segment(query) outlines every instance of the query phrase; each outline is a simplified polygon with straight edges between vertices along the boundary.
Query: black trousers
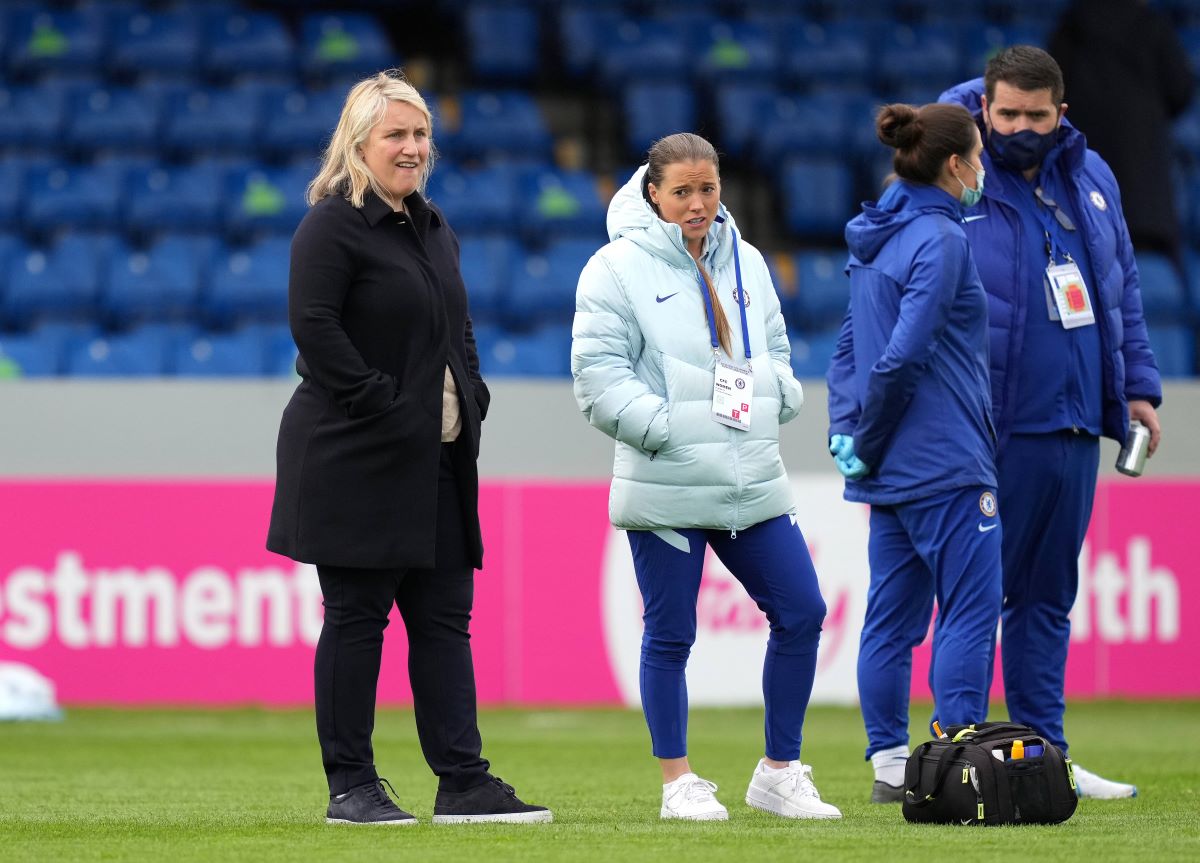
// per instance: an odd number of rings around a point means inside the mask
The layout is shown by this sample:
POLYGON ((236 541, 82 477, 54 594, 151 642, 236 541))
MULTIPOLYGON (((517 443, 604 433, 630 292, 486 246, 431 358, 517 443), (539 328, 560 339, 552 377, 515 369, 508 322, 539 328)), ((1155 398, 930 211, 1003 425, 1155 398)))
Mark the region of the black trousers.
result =
POLYGON ((462 521, 448 449, 444 444, 439 495, 437 562, 434 568, 367 569, 317 565, 326 611, 315 658, 315 699, 317 732, 331 795, 378 779, 373 755, 372 738, 384 632, 393 603, 399 608, 408 638, 408 667, 418 735, 425 759, 438 778, 440 790, 462 791, 486 781, 489 763, 481 757, 469 624, 473 601, 474 573, 462 546, 462 521))

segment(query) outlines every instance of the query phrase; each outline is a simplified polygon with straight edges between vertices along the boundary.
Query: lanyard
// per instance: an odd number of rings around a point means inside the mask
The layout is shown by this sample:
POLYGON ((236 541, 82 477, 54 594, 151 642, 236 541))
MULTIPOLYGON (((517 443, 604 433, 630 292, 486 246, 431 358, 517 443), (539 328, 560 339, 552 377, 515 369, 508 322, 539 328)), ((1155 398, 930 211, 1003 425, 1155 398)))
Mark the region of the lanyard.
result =
POLYGON ((1040 185, 1030 188, 1035 199, 1034 208, 1035 216, 1042 225, 1046 241, 1046 251, 1053 266, 1060 258, 1073 263, 1071 255, 1059 241, 1060 229, 1074 231, 1075 229, 1068 216, 1062 211, 1054 200, 1047 196, 1040 185))
MULTIPOLYGON (((745 357, 748 364, 752 356, 750 347, 744 290, 742 280, 736 232, 730 227, 730 233, 732 237, 737 289, 736 300, 739 309, 745 357)), ((715 321, 715 313, 710 292, 698 267, 696 275, 698 283, 705 305, 707 322, 710 330, 711 345, 715 354, 719 352, 719 341, 715 321)))

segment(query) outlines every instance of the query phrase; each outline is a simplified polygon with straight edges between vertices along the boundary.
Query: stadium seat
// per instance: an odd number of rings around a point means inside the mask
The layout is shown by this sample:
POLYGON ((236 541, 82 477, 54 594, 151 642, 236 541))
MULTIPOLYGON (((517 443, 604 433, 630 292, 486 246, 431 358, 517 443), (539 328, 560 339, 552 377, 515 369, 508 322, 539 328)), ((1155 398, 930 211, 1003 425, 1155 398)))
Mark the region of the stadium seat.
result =
POLYGON ((615 41, 615 33, 624 19, 621 9, 614 4, 572 2, 565 4, 560 14, 560 48, 567 71, 573 76, 578 78, 592 73, 597 67, 606 47, 615 41))
POLYGON ((978 27, 964 27, 964 40, 963 63, 960 75, 965 80, 982 77, 988 60, 1002 49, 1011 45, 1026 44, 1044 47, 1048 36, 1046 29, 1027 20, 1019 20, 1013 23, 1003 24, 988 24, 978 27))
POLYGON ((259 151, 269 157, 285 158, 295 155, 315 159, 328 143, 339 118, 346 93, 345 87, 333 87, 316 90, 297 87, 287 89, 274 98, 267 96, 262 103, 263 124, 258 143, 259 151))
POLYGON ((296 50, 292 37, 280 18, 271 13, 236 10, 231 14, 229 9, 217 8, 204 13, 204 34, 201 67, 208 75, 223 79, 230 79, 248 74, 292 75, 296 69, 296 50))
POLYGON ((517 172, 509 166, 501 164, 487 167, 460 170, 452 167, 440 166, 434 170, 429 182, 427 192, 430 200, 437 205, 454 231, 462 235, 485 232, 512 231, 516 225, 517 211, 517 199, 516 194, 517 172))
POLYGON ((717 120, 720 130, 720 142, 722 151, 733 156, 741 156, 746 152, 752 142, 759 134, 761 121, 779 97, 779 90, 773 86, 750 83, 723 83, 716 89, 714 102, 716 107, 717 120))
POLYGON ((514 261, 524 254, 518 243, 505 233, 463 237, 460 244, 460 270, 468 293, 470 316, 477 325, 499 319, 507 303, 507 295, 514 261))
POLYGON ((9 24, 7 66, 14 76, 22 79, 57 72, 94 74, 102 71, 101 62, 105 48, 104 29, 94 15, 84 11, 41 11, 13 15, 7 19, 9 24))
POLYGON ((1188 326, 1180 324, 1166 324, 1158 325, 1151 323, 1148 327, 1149 342, 1161 375, 1168 378, 1189 377, 1195 375, 1195 334, 1193 329, 1188 326))
POLYGON ((665 135, 685 131, 694 131, 697 126, 697 113, 695 95, 690 85, 665 80, 661 82, 636 82, 626 87, 623 94, 623 104, 625 123, 625 141, 628 153, 641 157, 655 140, 665 135))
POLYGON ((228 249, 218 254, 207 293, 202 294, 201 307, 205 322, 216 328, 228 328, 235 324, 259 322, 282 322, 287 320, 287 298, 290 257, 290 237, 273 236, 247 247, 228 249))
POLYGON ((1169 257, 1163 254, 1147 252, 1137 252, 1136 257, 1142 303, 1147 319, 1151 321, 1177 322, 1184 318, 1188 309, 1186 288, 1181 274, 1169 257))
POLYGON ((486 376, 505 376, 564 377, 570 374, 571 329, 569 324, 558 323, 546 325, 530 331, 516 331, 492 335, 482 332, 478 341, 482 373, 486 376))
POLYGON ((190 165, 174 166, 165 165, 131 170, 128 182, 128 201, 125 213, 125 228, 136 233, 151 233, 159 231, 215 231, 223 226, 222 206, 225 200, 223 189, 224 171, 220 165, 211 160, 190 165))
POLYGON ((361 77, 383 70, 401 66, 401 61, 374 15, 362 13, 311 13, 302 20, 299 55, 303 74, 311 80, 328 80, 334 77, 361 77))
POLYGON ((505 315, 509 326, 527 328, 537 323, 570 321, 574 313, 576 292, 580 271, 602 243, 591 239, 564 239, 552 243, 541 253, 533 252, 517 260, 514 264, 505 315))
POLYGON ((816 379, 824 380, 837 343, 838 329, 833 329, 802 334, 794 333, 790 336, 791 362, 794 374, 799 378, 816 379))
POLYGON ((934 96, 958 76, 962 65, 959 47, 960 36, 956 25, 947 23, 893 26, 882 41, 876 59, 876 86, 883 91, 919 84, 935 87, 934 96))
POLYGON ((853 178, 851 170, 841 160, 827 157, 803 158, 787 159, 781 173, 781 201, 787 226, 801 235, 841 236, 846 222, 854 215, 853 178))
POLYGON ((262 376, 266 371, 266 349, 259 330, 244 329, 228 333, 205 333, 176 345, 173 354, 173 365, 175 374, 183 376, 262 376))
POLYGON ((107 272, 108 261, 122 246, 114 236, 99 234, 68 234, 52 246, 31 248, 21 260, 12 262, 7 289, 3 297, 3 322, 22 329, 42 319, 71 320, 89 320, 94 316, 102 284, 102 278, 107 272))
POLYGON ((158 330, 145 331, 134 330, 127 333, 96 338, 74 348, 67 354, 65 370, 68 375, 92 377, 127 376, 161 376, 168 372, 168 339, 158 330))
POLYGON ((701 45, 702 57, 699 76, 710 85, 736 82, 758 84, 764 86, 773 84, 778 79, 779 65, 779 53, 772 35, 765 27, 753 22, 716 19, 705 25, 696 44, 701 45))
POLYGON ((0 333, 0 380, 28 377, 51 376, 59 373, 61 365, 61 358, 53 342, 41 338, 34 334, 20 334, 0 333))
POLYGON ((112 23, 112 40, 107 62, 114 73, 129 77, 153 73, 192 74, 197 67, 201 54, 201 25, 196 15, 184 10, 150 10, 139 8, 132 11, 119 13, 112 23))
POLYGON ((234 331, 245 333, 257 339, 262 346, 264 363, 263 373, 270 376, 289 376, 293 377, 297 376, 296 366, 297 350, 288 324, 283 322, 249 323, 234 331))
POLYGON ((465 27, 470 65, 475 76, 482 80, 529 81, 537 74, 541 55, 538 10, 531 5, 492 2, 471 4, 466 11, 465 27))
POLYGON ((66 355, 76 347, 100 336, 103 332, 100 326, 92 320, 40 320, 27 332, 30 337, 49 346, 57 360, 58 373, 62 373, 66 355))
POLYGON ((175 236, 165 236, 147 250, 121 250, 110 259, 106 286, 101 297, 101 309, 110 326, 120 328, 145 321, 195 320, 202 283, 206 282, 209 263, 215 256, 220 241, 210 236, 175 236))
POLYGON ((790 155, 803 154, 831 156, 841 156, 849 152, 853 141, 846 98, 841 93, 820 93, 815 95, 777 99, 770 103, 761 118, 761 125, 752 149, 756 157, 764 165, 774 165, 790 155))
POLYGON ((67 95, 62 88, 47 86, 27 86, 5 85, 0 81, 0 148, 33 151, 51 151, 58 145, 66 112, 67 95))
POLYGON ((803 331, 817 331, 838 325, 844 316, 849 300, 849 281, 844 272, 847 256, 846 251, 829 249, 818 251, 802 251, 795 255, 796 293, 790 308, 796 314, 788 321, 803 331))
POLYGON ((256 166, 247 168, 236 168, 227 172, 224 217, 226 231, 232 237, 247 237, 256 233, 272 232, 292 234, 307 211, 306 189, 314 174, 312 166, 303 165, 298 167, 282 168, 256 166))
POLYGON ((872 68, 873 50, 867 28, 857 21, 844 21, 821 23, 796 17, 783 30, 782 45, 784 54, 783 67, 785 76, 797 84, 808 85, 821 80, 836 80, 844 85, 869 86, 872 68))
POLYGON ((695 59, 691 47, 681 41, 669 25, 650 19, 627 19, 620 22, 607 44, 603 45, 598 55, 599 72, 604 84, 610 88, 620 88, 633 81, 680 82, 687 81, 695 59))
POLYGON ((498 158, 529 159, 550 159, 552 141, 539 107, 530 92, 510 90, 506 91, 469 91, 462 94, 458 101, 460 123, 453 137, 453 156, 465 159, 473 158, 485 160, 498 158))
POLYGON ((260 107, 257 92, 250 88, 201 88, 193 89, 184 99, 174 100, 165 107, 165 122, 161 141, 164 151, 174 157, 184 158, 198 155, 253 152, 258 143, 257 137, 260 130, 260 107))
POLYGON ((124 200, 123 170, 115 166, 75 166, 66 162, 31 168, 26 175, 26 203, 24 223, 28 230, 48 234, 68 227, 86 229, 112 227, 117 224, 124 200))
POLYGON ((527 241, 536 245, 542 245, 556 238, 571 237, 586 237, 598 244, 605 239, 606 207, 599 194, 595 177, 585 171, 568 171, 541 168, 524 171, 519 183, 519 225, 527 241))
POLYGON ((123 153, 138 152, 153 152, 158 143, 160 120, 157 102, 135 89, 98 86, 93 90, 77 93, 71 100, 63 132, 62 143, 68 153, 80 158, 89 158, 98 151, 113 150, 123 153))

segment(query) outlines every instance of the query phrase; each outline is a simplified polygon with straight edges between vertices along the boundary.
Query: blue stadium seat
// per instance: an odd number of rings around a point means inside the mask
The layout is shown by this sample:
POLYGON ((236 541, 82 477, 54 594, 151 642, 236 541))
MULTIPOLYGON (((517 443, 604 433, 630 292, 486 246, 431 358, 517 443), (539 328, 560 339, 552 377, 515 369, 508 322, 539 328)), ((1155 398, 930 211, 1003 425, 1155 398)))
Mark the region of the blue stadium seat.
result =
POLYGON ((800 378, 824 380, 837 342, 838 328, 801 334, 793 333, 790 338, 791 364, 795 375, 800 378))
POLYGON ((174 100, 165 107, 165 122, 161 141, 163 149, 172 156, 183 157, 221 153, 240 153, 253 152, 258 143, 261 120, 258 93, 251 88, 195 88, 184 99, 174 100))
POLYGON ((615 41, 615 35, 624 18, 622 12, 615 4, 577 3, 567 4, 560 14, 560 48, 566 68, 573 77, 580 77, 592 73, 596 68, 607 47, 615 41))
POLYGON ((159 231, 215 231, 223 226, 224 171, 220 165, 210 160, 191 165, 173 166, 165 165, 131 170, 128 180, 128 200, 124 219, 127 229, 141 233, 151 233, 159 231))
POLYGON ((74 376, 99 377, 122 376, 161 376, 168 372, 168 340, 158 331, 133 330, 122 334, 99 337, 75 348, 68 353, 65 366, 66 374, 74 376))
POLYGON ((62 372, 62 367, 68 353, 78 346, 100 336, 104 332, 96 322, 88 320, 43 320, 36 323, 28 332, 30 338, 48 345, 56 358, 58 374, 62 372))
POLYGON ((882 40, 876 62, 877 83, 884 89, 920 84, 944 88, 958 76, 962 63, 959 47, 960 35, 955 24, 941 23, 893 26, 886 39, 882 40))
POLYGON ((285 158, 294 154, 315 158, 328 143, 339 118, 346 93, 345 87, 333 87, 317 90, 296 87, 287 89, 276 98, 267 98, 263 104, 263 124, 259 142, 259 150, 269 156, 285 158))
POLYGON ((626 19, 619 24, 598 56, 600 74, 606 86, 614 88, 621 87, 632 81, 647 80, 662 82, 687 80, 695 59, 691 47, 682 41, 668 24, 650 19, 626 19))
POLYGON ((263 373, 270 376, 297 376, 296 366, 297 350, 288 324, 282 322, 249 323, 234 331, 251 335, 259 341, 263 348, 264 365, 263 373))
POLYGON ((1143 309, 1148 319, 1153 321, 1176 322, 1182 319, 1188 311, 1187 292, 1182 276, 1169 257, 1163 254, 1148 252, 1137 252, 1136 258, 1143 309))
POLYGON ((513 264, 524 253, 517 242, 504 234, 463 237, 460 244, 460 270, 468 293, 470 314, 476 324, 499 319, 507 303, 507 296, 513 264))
POLYGON ((781 173, 781 195, 786 223, 789 229, 803 235, 841 236, 846 222, 853 216, 853 178, 851 169, 841 160, 827 157, 799 158, 787 159, 781 173))
POLYGON ((225 328, 241 323, 286 321, 290 250, 290 237, 275 236, 267 238, 247 247, 230 249, 219 254, 210 279, 209 290, 200 298, 204 318, 212 327, 225 328))
POLYGON ((362 13, 315 13, 304 16, 301 27, 300 54, 302 72, 311 79, 327 80, 333 77, 360 77, 402 65, 399 56, 392 47, 382 27, 373 15, 362 13))
POLYGON ((1195 375, 1195 334, 1193 328, 1180 324, 1149 324, 1148 329, 1149 342, 1161 375, 1170 378, 1189 377, 1195 375))
POLYGON ((150 73, 193 73, 197 67, 201 56, 201 25, 196 15, 184 10, 149 10, 140 7, 134 11, 118 14, 112 24, 112 36, 108 64, 114 72, 124 76, 138 76, 150 73))
POLYGON ((605 239, 606 207, 599 194, 595 177, 588 172, 545 169, 531 169, 525 172, 519 183, 519 208, 520 226, 528 243, 543 244, 555 238, 570 237, 588 237, 597 245, 605 239))
POLYGON ((491 337, 485 336, 479 340, 481 368, 485 376, 567 377, 570 373, 571 328, 568 323, 549 324, 527 332, 508 332, 491 337))
POLYGON ((843 155, 850 149, 853 138, 849 120, 847 100, 839 93, 821 93, 815 95, 777 99, 769 105, 761 120, 761 127, 753 148, 757 158, 765 164, 777 164, 787 156, 796 154, 843 155))
POLYGON ((110 235, 68 234, 51 247, 30 249, 22 260, 14 261, 11 267, 9 281, 0 309, 0 317, 10 325, 25 329, 31 323, 46 319, 82 321, 93 319, 101 287, 101 276, 107 272, 108 261, 122 244, 110 235))
POLYGON ((173 356, 173 365, 175 373, 182 376, 261 376, 266 373, 266 349, 259 330, 243 329, 229 333, 206 333, 176 345, 173 356))
POLYGON ((540 55, 538 10, 532 6, 493 2, 489 3, 473 3, 466 11, 465 26, 470 64, 474 75, 483 80, 528 81, 536 75, 539 67, 540 55))
POLYGON ((849 280, 844 273, 847 255, 844 250, 803 251, 796 254, 795 265, 797 282, 795 298, 790 308, 795 312, 794 319, 789 318, 789 322, 805 331, 817 331, 838 325, 844 316, 849 300, 849 280))
POLYGON ((695 95, 690 85, 666 80, 660 82, 636 82, 626 87, 623 94, 623 105, 625 121, 625 140, 628 153, 639 155, 644 154, 653 141, 665 135, 685 131, 695 131, 697 124, 697 112, 695 95))
POLYGON ((227 172, 224 214, 226 231, 232 236, 243 237, 262 232, 282 232, 291 235, 307 211, 306 189, 313 176, 313 167, 306 165, 287 168, 262 167, 236 168, 227 172))
POLYGON ((217 7, 204 15, 204 34, 201 67, 208 74, 225 80, 252 73, 284 75, 294 74, 296 67, 296 52, 293 40, 287 28, 279 17, 270 13, 223 9, 217 7))
POLYGON ((860 22, 850 21, 819 23, 798 17, 782 29, 783 70, 786 76, 799 84, 810 84, 823 80, 836 80, 845 85, 868 86, 873 65, 873 51, 868 29, 860 22))
POLYGON ((1049 34, 1044 28, 1029 21, 1019 19, 1015 22, 1007 24, 990 24, 980 27, 964 27, 963 67, 960 73, 962 78, 967 80, 983 76, 987 61, 1002 49, 1016 44, 1026 44, 1044 47, 1049 34))
POLYGON ((14 15, 8 19, 10 28, 7 66, 16 77, 33 77, 55 72, 99 74, 104 50, 104 29, 94 15, 82 11, 41 11, 14 15))
POLYGON ((711 85, 734 82, 772 85, 778 78, 780 58, 773 36, 765 27, 753 22, 716 19, 705 26, 698 43, 703 48, 699 74, 711 85))
POLYGON ((771 106, 779 97, 779 90, 775 86, 753 83, 729 83, 720 85, 715 92, 715 104, 720 133, 720 142, 722 151, 734 156, 742 156, 759 133, 761 120, 770 110, 771 106))
POLYGON ((549 159, 551 151, 552 140, 539 107, 530 93, 522 91, 470 91, 462 94, 458 102, 461 121, 453 137, 453 155, 463 158, 488 159, 498 157, 529 159, 549 159))
POLYGON ((124 199, 124 172, 118 166, 77 166, 66 163, 31 168, 26 175, 26 192, 25 227, 36 232, 51 233, 67 227, 80 228, 106 228, 117 225, 124 199))
POLYGON ((58 146, 66 111, 67 94, 60 88, 49 86, 10 86, 0 84, 0 148, 19 148, 31 151, 38 150, 50 150, 58 146))
POLYGON ((431 175, 427 191, 429 198, 441 209, 449 224, 457 233, 464 234, 513 230, 517 215, 517 199, 516 194, 517 172, 507 165, 500 164, 486 167, 467 169, 439 166, 431 175))
POLYGON ((111 257, 105 290, 101 298, 101 308, 111 326, 118 328, 145 321, 193 320, 196 316, 201 286, 206 282, 209 263, 215 256, 220 241, 210 236, 175 236, 164 236, 147 250, 123 250, 111 257))
POLYGON ((51 376, 59 372, 61 365, 61 357, 54 342, 40 338, 34 334, 10 334, 0 333, 0 380, 23 377, 51 376))
POLYGON ((152 152, 158 144, 160 117, 157 102, 146 98, 139 90, 99 86, 92 90, 78 93, 72 98, 63 133, 62 143, 68 152, 76 156, 86 158, 101 150, 116 150, 124 153, 137 152, 152 152))
POLYGON ((514 263, 508 301, 505 313, 507 322, 514 327, 528 327, 535 323, 569 321, 574 313, 576 291, 580 272, 601 243, 591 239, 564 239, 552 243, 542 253, 532 252, 514 263))

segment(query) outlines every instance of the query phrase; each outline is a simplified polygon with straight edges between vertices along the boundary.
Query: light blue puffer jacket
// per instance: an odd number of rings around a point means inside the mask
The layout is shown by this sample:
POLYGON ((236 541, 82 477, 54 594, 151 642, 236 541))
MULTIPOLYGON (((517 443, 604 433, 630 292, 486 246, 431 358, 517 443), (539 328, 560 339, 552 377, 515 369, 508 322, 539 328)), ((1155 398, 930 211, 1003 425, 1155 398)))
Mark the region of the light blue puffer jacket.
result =
MULTIPOLYGON (((754 374, 751 428, 747 432, 718 424, 711 416, 715 362, 696 265, 686 250, 680 226, 660 220, 641 194, 644 165, 615 196, 608 210, 609 243, 592 256, 579 278, 573 333, 572 370, 576 400, 590 423, 617 441, 609 506, 611 523, 622 529, 703 528, 739 530, 784 514, 793 507, 792 494, 778 448, 779 425, 794 418, 803 402, 802 388, 791 372, 789 343, 777 296, 761 252, 737 238, 754 374)), ((743 337, 737 305, 732 217, 722 205, 708 234, 704 262, 730 323, 735 360, 744 365, 743 337)))

